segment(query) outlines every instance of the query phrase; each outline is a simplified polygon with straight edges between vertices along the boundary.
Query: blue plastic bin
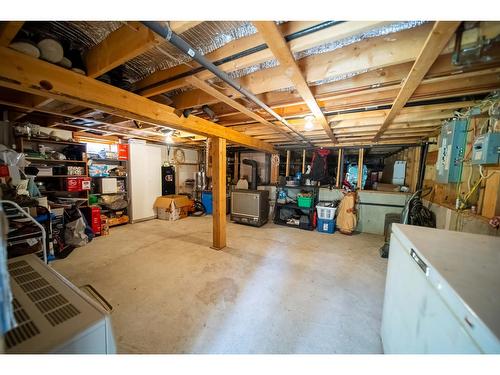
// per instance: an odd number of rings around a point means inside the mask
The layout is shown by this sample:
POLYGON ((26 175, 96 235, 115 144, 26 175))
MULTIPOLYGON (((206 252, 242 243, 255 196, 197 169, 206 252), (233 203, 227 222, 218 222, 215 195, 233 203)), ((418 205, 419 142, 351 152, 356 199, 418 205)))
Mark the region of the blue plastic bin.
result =
POLYGON ((319 232, 333 234, 335 231, 335 220, 333 219, 329 220, 323 219, 318 219, 317 224, 317 231, 319 232))
POLYGON ((213 209, 212 202, 212 192, 210 191, 203 191, 202 194, 201 198, 202 202, 205 207, 206 210, 206 214, 212 214, 212 207, 213 209))

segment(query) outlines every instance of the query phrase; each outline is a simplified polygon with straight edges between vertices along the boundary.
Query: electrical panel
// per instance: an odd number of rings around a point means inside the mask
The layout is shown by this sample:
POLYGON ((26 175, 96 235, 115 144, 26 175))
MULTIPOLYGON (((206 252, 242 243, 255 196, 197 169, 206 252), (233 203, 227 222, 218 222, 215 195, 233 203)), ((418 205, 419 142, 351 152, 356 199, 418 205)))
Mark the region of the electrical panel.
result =
POLYGON ((440 183, 453 183, 458 182, 460 171, 460 167, 464 157, 465 145, 467 134, 467 120, 453 119, 453 120, 445 122, 442 127, 439 143, 438 159, 436 165, 436 181, 440 183))
POLYGON ((480 135, 476 138, 473 145, 472 156, 472 164, 498 164, 500 161, 500 132, 490 133, 492 132, 480 135))

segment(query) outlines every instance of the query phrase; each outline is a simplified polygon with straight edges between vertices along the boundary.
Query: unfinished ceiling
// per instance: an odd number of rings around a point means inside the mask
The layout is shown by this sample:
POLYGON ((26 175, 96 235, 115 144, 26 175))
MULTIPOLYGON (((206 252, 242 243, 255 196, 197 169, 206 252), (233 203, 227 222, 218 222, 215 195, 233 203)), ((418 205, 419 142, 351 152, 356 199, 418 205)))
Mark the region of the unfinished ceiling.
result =
MULTIPOLYGON (((273 116, 165 40, 138 22, 3 22, 0 30, 14 29, 14 34, 2 47, 23 39, 35 43, 44 38, 58 39, 74 66, 83 69, 88 76, 176 109, 178 116, 204 119, 277 147, 343 147, 363 145, 415 144, 437 133, 443 120, 453 116, 455 111, 469 106, 500 86, 500 22, 463 23, 453 22, 307 21, 274 22, 222 21, 218 22, 178 21, 169 23, 170 28, 201 54, 279 115, 273 116), (418 71, 425 69, 421 78, 412 67, 418 64, 418 71)), ((11 121, 30 121, 77 131, 131 138, 138 137, 163 142, 168 121, 141 120, 122 111, 107 111, 102 108, 58 97, 40 97, 27 90, 22 93, 10 84, 0 84, 0 105, 6 110, 11 121)), ((179 129, 170 140, 194 146, 205 139, 207 135, 193 132, 173 121, 171 127, 179 129)))

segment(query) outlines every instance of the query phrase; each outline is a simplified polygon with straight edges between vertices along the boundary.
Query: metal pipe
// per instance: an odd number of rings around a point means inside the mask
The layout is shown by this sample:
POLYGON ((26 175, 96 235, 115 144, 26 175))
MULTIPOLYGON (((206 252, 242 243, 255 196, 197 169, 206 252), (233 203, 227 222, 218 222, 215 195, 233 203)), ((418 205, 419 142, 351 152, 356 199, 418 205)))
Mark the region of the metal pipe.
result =
POLYGON ((257 161, 249 159, 243 159, 242 162, 243 164, 251 166, 251 175, 250 190, 257 190, 257 165, 258 167, 257 161))
MULTIPOLYGON (((287 42, 310 34, 344 22, 346 21, 326 21, 314 26, 295 32, 284 37, 287 42)), ((268 48, 266 43, 264 43, 259 45, 213 62, 214 66, 218 66, 264 50, 268 48)), ((182 78, 199 73, 205 69, 204 67, 199 67, 154 83, 141 88, 141 90, 147 89, 182 78)))
POLYGON ((163 37, 182 52, 186 54, 219 78, 259 106, 279 121, 295 134, 299 136, 303 142, 312 146, 310 141, 292 127, 290 125, 287 121, 253 94, 233 80, 228 74, 222 71, 185 41, 171 30, 167 25, 163 25, 158 22, 150 21, 143 22, 143 24, 159 35, 163 37))

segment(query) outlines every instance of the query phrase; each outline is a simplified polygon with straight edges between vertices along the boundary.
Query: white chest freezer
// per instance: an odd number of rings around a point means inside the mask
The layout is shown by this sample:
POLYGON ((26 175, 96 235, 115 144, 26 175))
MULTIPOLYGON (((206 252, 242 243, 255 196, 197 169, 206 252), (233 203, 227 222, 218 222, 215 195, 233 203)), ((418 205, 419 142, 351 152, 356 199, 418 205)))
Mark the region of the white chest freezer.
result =
POLYGON ((109 314, 90 298, 34 255, 27 255, 8 260, 8 265, 14 302, 14 314, 18 325, 6 333, 4 339, 4 349, 7 354, 26 353, 55 354, 59 353, 74 354, 116 354, 116 348, 109 314))
POLYGON ((500 353, 500 238, 496 237, 433 229, 393 223, 382 320, 381 335, 384 353, 500 353))

